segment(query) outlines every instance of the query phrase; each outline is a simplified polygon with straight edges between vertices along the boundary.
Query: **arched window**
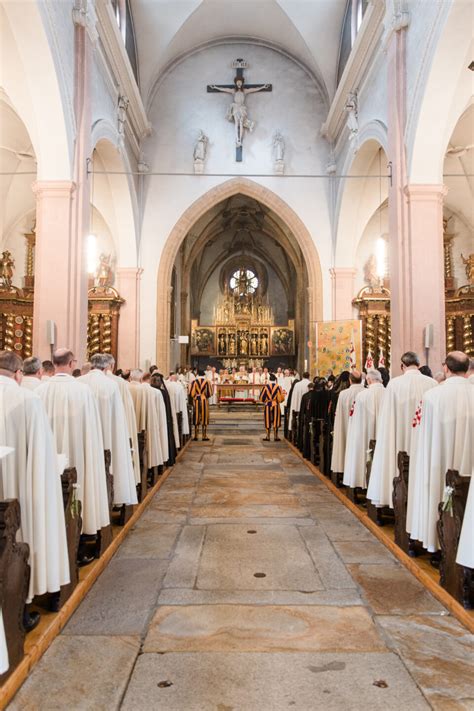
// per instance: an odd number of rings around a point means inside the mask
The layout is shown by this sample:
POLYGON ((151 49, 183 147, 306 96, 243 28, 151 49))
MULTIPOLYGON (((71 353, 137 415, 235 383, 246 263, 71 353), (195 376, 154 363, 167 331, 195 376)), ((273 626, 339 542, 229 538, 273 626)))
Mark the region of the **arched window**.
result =
POLYGON ((138 67, 136 45, 135 35, 130 5, 130 0, 112 0, 112 6, 114 13, 125 47, 135 78, 138 84, 138 67))
POLYGON ((238 291, 239 295, 253 294, 257 290, 259 283, 258 277, 256 276, 255 272, 247 268, 243 267, 233 273, 229 281, 229 285, 232 291, 238 291))
POLYGON ((348 0, 343 23, 339 52, 339 56, 337 78, 337 82, 339 83, 351 51, 362 23, 368 4, 368 0, 348 0))

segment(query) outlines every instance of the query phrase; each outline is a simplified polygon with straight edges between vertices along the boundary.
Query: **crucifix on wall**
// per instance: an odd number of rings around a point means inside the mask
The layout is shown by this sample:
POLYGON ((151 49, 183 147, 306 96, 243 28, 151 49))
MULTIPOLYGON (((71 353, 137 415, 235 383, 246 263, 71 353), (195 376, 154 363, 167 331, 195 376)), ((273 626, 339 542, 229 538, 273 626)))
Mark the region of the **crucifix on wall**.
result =
POLYGON ((226 119, 234 123, 235 127, 236 153, 236 162, 242 162, 242 145, 245 128, 252 132, 255 122, 250 120, 247 113, 247 108, 245 105, 245 98, 247 94, 261 92, 272 92, 272 84, 251 84, 244 86, 245 82, 243 71, 249 65, 242 59, 236 59, 232 64, 232 68, 236 68, 236 74, 233 85, 207 85, 207 93, 227 93, 232 95, 232 103, 229 107, 226 114, 226 119))

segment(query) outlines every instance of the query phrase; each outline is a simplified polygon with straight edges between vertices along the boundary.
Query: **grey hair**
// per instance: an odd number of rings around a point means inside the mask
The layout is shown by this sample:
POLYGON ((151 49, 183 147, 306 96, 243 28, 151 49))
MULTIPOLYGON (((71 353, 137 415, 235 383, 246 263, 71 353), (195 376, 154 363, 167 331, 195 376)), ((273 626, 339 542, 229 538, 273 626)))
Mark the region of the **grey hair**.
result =
POLYGON ((113 355, 109 353, 106 353, 102 355, 106 358, 107 358, 108 364, 110 366, 114 366, 115 364, 115 359, 113 355))
POLYGON ((36 375, 42 367, 42 362, 39 357, 34 356, 26 358, 23 362, 23 371, 25 375, 36 375))
POLYGON ((97 369, 102 371, 106 370, 109 365, 108 355, 106 354, 97 353, 92 356, 90 361, 92 369, 97 369))
POLYGON ((372 369, 367 372, 366 377, 372 381, 378 382, 381 383, 383 382, 381 373, 377 370, 376 369, 372 369))
POLYGON ((140 369, 132 369, 130 373, 130 380, 133 381, 140 382, 143 375, 143 371, 140 369))

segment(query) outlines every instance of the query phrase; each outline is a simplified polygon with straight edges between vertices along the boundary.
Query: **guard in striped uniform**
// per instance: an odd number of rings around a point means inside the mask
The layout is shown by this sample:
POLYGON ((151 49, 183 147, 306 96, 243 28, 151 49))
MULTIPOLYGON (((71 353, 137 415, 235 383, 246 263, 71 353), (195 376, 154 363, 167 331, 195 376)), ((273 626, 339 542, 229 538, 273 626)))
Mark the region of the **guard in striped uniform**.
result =
POLYGON ((209 422, 209 409, 208 398, 212 397, 212 387, 210 382, 204 376, 204 371, 199 371, 198 377, 191 383, 189 391, 190 396, 193 400, 193 421, 195 429, 194 441, 198 441, 199 426, 202 426, 202 441, 209 441, 207 434, 207 429, 209 422))
POLYGON ((262 389, 260 395, 260 401, 265 404, 264 415, 265 428, 267 435, 262 441, 270 441, 270 432, 273 426, 274 432, 274 441, 280 441, 278 435, 278 431, 281 425, 281 411, 280 404, 284 401, 284 396, 281 387, 277 384, 275 373, 271 373, 269 377, 269 381, 262 389))

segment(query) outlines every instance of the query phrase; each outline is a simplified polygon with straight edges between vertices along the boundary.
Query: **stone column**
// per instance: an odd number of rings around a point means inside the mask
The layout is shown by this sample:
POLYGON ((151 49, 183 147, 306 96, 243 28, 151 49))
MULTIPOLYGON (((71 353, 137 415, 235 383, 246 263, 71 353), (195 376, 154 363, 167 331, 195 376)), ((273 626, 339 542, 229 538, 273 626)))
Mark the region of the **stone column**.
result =
POLYGON ((120 295, 125 301, 121 308, 120 312, 118 338, 118 351, 117 360, 118 366, 124 369, 139 367, 140 325, 140 282, 143 269, 139 268, 129 268, 123 267, 116 270, 117 282, 116 287, 120 295))
POLYGON ((444 267, 442 205, 445 188, 441 185, 408 185, 404 136, 406 121, 406 29, 408 25, 408 16, 402 12, 395 16, 386 41, 388 81, 388 152, 392 167, 392 179, 389 191, 390 274, 391 296, 391 363, 392 375, 400 374, 400 356, 405 351, 414 349, 425 363, 423 330, 426 325, 434 324, 434 342, 429 357, 429 364, 435 370, 440 369, 445 350, 444 267))
POLYGON ((84 346, 86 334, 81 332, 82 323, 86 323, 87 313, 87 296, 81 280, 81 246, 77 241, 72 225, 73 203, 75 184, 69 181, 38 181, 32 186, 37 200, 36 215, 35 283, 33 345, 33 353, 43 359, 49 359, 51 354, 46 332, 46 320, 54 320, 57 327, 56 345, 69 347, 79 354, 84 346))
POLYGON ((354 282, 356 269, 351 268, 336 267, 330 270, 332 286, 332 316, 333 320, 349 320, 354 318, 353 313, 352 301, 356 295, 354 292, 354 282))

